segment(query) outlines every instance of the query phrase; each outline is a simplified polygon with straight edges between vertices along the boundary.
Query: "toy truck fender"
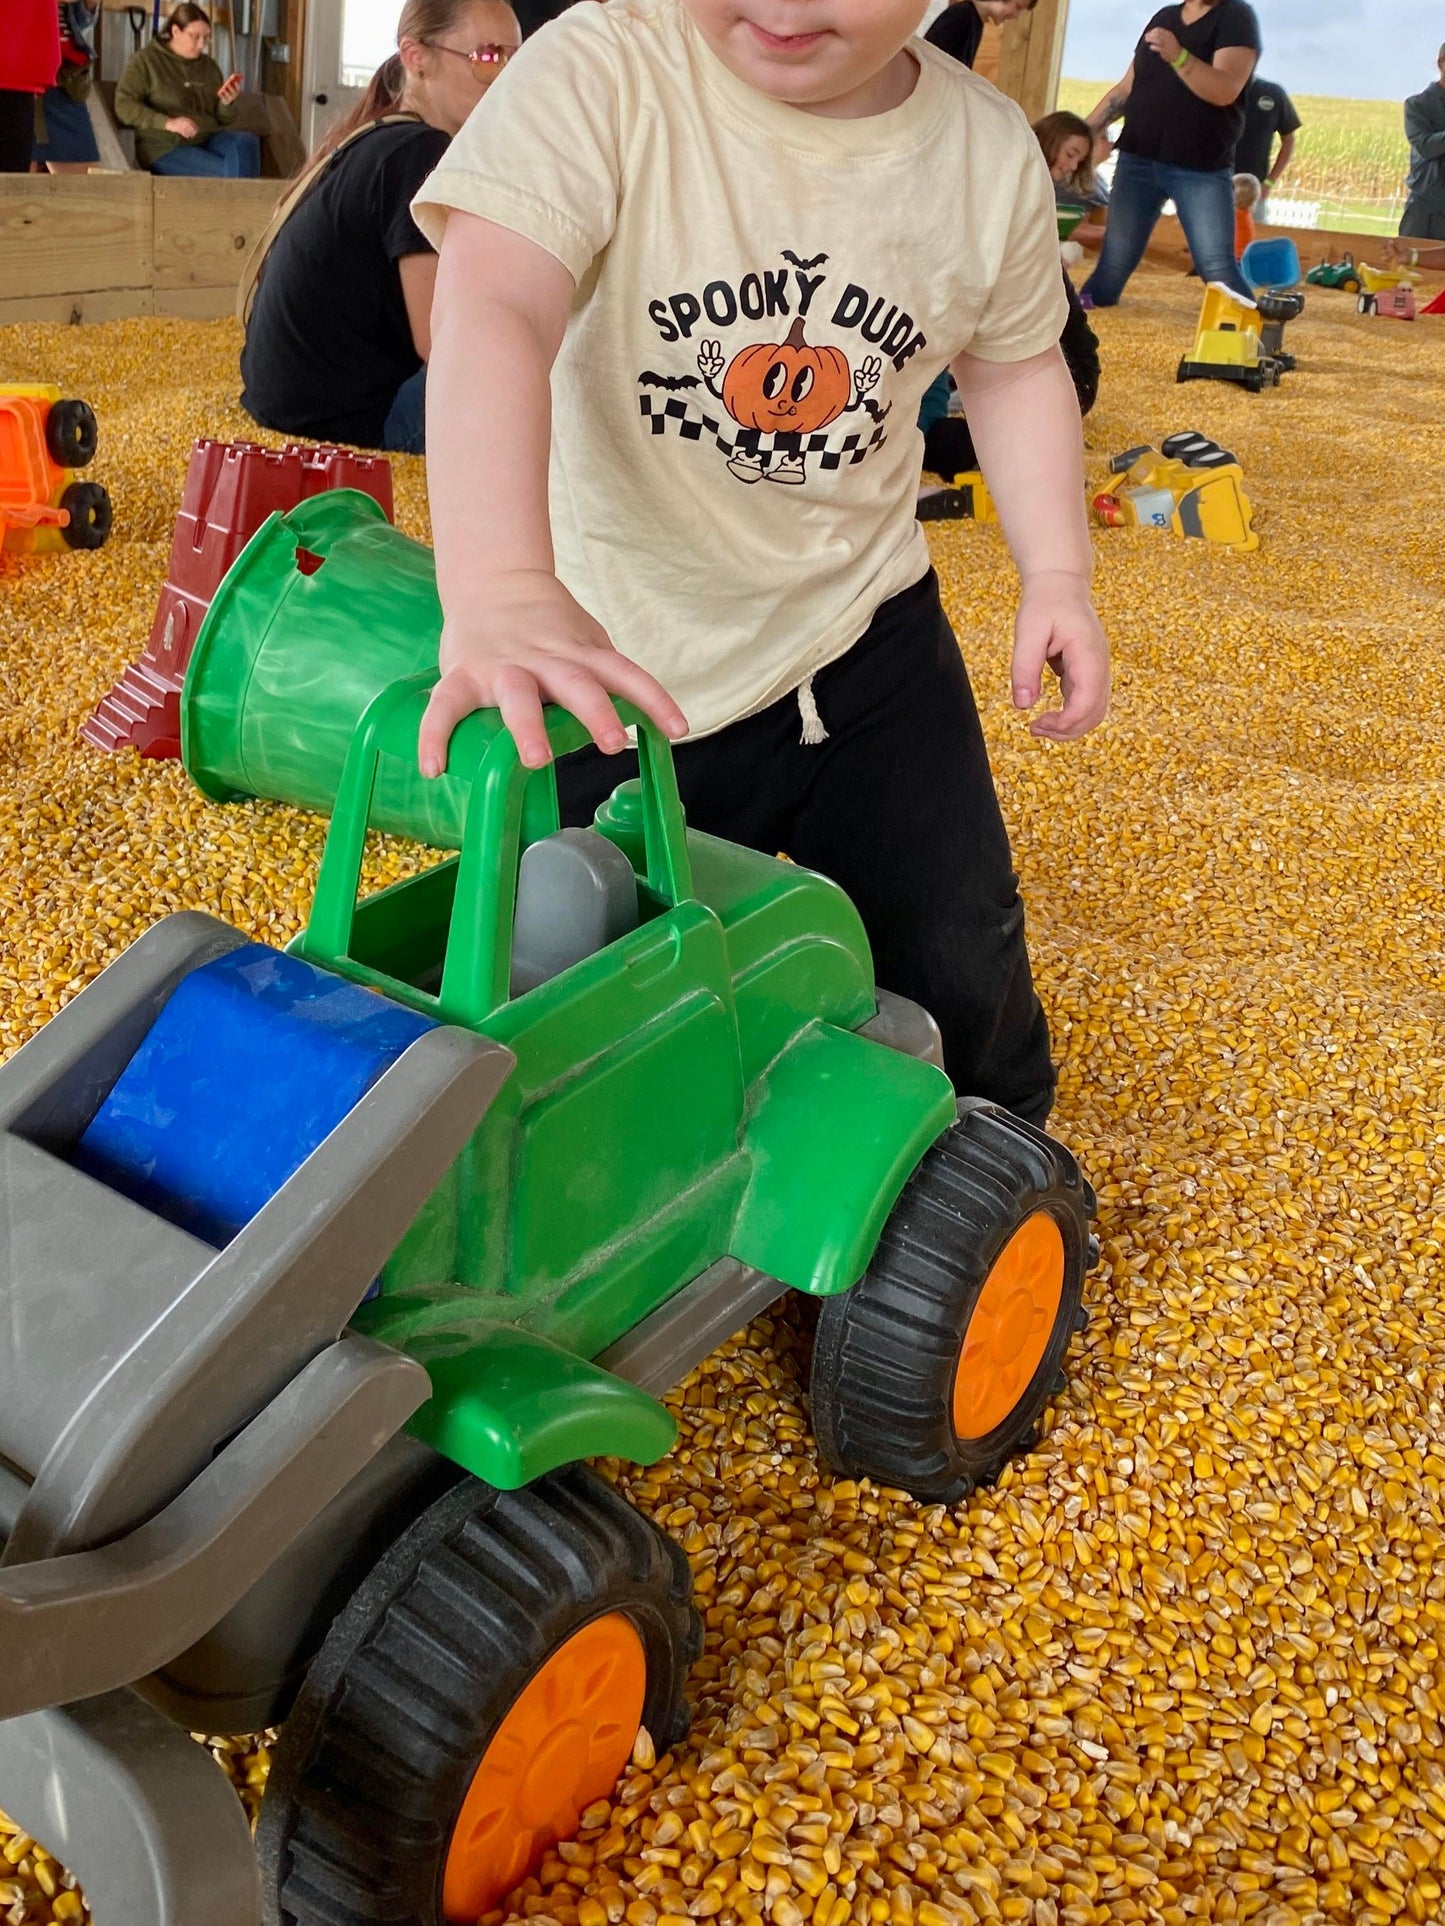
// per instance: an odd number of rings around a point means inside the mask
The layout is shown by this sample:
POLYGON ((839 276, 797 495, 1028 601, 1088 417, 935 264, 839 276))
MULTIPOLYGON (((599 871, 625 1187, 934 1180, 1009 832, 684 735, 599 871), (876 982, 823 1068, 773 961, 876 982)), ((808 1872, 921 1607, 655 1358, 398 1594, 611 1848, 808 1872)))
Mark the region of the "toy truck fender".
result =
POLYGON ((497 1322, 486 1332, 471 1324, 465 1333, 436 1332, 409 1345, 410 1354, 426 1365, 433 1391, 408 1428, 444 1456, 498 1489, 515 1490, 568 1463, 601 1456, 617 1456, 648 1465, 665 1456, 676 1440, 677 1423, 656 1399, 596 1364, 525 1328, 497 1322))
POLYGON ((958 1117, 952 1082, 939 1068, 827 1023, 817 1020, 801 1031, 769 1068, 743 1134, 752 1169, 734 1226, 732 1255, 792 1288, 819 1297, 851 1289, 866 1269, 890 1213, 925 1152, 958 1117))

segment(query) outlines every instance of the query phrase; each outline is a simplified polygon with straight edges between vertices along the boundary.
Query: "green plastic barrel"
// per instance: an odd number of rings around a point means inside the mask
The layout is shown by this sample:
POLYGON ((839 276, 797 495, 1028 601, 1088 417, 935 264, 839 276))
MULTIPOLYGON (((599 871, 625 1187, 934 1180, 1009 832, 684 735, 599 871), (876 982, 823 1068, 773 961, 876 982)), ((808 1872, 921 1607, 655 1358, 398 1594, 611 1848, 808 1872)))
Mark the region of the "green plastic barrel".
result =
MULTIPOLYGON (((353 729, 373 698, 399 678, 436 668, 442 622, 432 551, 392 528, 373 499, 350 489, 323 492, 264 523, 221 582, 197 637, 181 700, 182 755, 187 772, 205 794, 218 802, 262 796, 330 814, 353 729)), ((423 779, 413 758, 385 757, 378 769, 371 818, 376 826, 447 850, 460 846, 465 789, 447 777, 423 779)))

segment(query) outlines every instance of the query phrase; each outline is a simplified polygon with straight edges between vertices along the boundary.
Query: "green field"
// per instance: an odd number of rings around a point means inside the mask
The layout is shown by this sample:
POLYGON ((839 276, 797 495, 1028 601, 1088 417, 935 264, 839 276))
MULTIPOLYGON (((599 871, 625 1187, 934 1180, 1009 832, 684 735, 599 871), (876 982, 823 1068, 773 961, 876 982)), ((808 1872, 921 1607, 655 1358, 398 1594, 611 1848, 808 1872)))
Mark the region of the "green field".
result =
MULTIPOLYGON (((1302 123, 1293 162, 1279 189, 1287 199, 1321 203, 1318 225, 1393 234, 1398 224, 1409 152, 1403 131, 1402 105, 1396 102, 1293 95, 1302 123)), ((1085 114, 1105 94, 1109 81, 1064 80, 1060 85, 1059 106, 1085 114)))

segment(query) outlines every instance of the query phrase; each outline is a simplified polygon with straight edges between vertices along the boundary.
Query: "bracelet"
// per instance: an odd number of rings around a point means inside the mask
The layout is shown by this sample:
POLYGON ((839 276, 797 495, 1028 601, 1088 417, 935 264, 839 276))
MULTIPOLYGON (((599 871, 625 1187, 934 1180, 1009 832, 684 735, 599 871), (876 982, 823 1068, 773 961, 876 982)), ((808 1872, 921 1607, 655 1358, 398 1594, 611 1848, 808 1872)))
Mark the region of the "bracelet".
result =
POLYGON ((1180 53, 1170 64, 1174 71, 1182 73, 1191 56, 1187 49, 1181 49, 1180 53))
POLYGON ((1412 247, 1410 251, 1410 265, 1412 268, 1418 265, 1419 259, 1419 249, 1412 247))

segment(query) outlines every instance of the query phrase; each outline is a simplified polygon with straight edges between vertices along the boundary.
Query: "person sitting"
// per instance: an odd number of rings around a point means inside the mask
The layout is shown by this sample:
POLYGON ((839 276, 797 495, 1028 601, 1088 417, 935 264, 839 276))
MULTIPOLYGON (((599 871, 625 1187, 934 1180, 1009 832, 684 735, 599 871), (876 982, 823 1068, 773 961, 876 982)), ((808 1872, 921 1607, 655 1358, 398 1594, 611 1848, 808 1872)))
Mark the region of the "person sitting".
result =
POLYGON ((1233 189, 1235 213, 1235 252, 1237 260, 1242 260, 1245 251, 1255 238, 1255 226, 1254 211, 1263 198, 1263 187, 1258 177, 1250 173, 1236 173, 1233 178, 1233 189))
POLYGON ((135 130, 138 164, 159 175, 253 178, 260 172, 260 144, 254 133, 228 127, 243 80, 238 72, 225 77, 207 52, 211 34, 210 16, 193 0, 183 0, 162 23, 153 40, 129 59, 115 93, 116 119, 135 130))
POLYGON ((278 213, 254 288, 241 356, 242 405, 259 425, 309 438, 408 453, 425 452, 425 364, 430 354, 430 312, 438 258, 412 218, 409 205, 487 89, 522 43, 516 14, 503 0, 405 0, 397 30, 398 51, 379 67, 357 107, 330 132, 278 213))
POLYGON ((1064 110, 1048 114, 1034 124, 1034 132, 1039 141, 1053 181, 1056 203, 1061 208, 1085 208, 1086 218, 1069 238, 1082 247, 1098 248, 1105 232, 1102 211, 1108 207, 1109 193, 1096 176, 1096 152, 1101 145, 1106 156, 1109 148, 1082 117, 1064 110))

